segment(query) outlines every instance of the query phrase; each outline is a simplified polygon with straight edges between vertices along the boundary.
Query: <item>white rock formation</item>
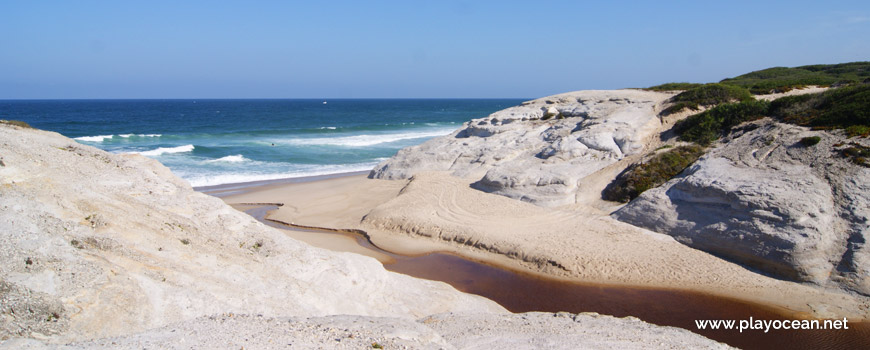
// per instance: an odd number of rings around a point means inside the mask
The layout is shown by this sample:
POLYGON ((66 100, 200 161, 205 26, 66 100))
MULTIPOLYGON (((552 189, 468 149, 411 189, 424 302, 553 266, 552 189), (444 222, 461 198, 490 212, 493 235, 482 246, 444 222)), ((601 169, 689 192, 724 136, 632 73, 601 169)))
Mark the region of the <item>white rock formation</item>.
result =
POLYGON ((423 280, 388 272, 374 259, 348 253, 340 254, 314 248, 294 240, 213 198, 195 191, 158 162, 138 155, 113 155, 52 133, 0 125, 0 259, 0 339, 15 336, 55 336, 59 341, 118 335, 221 312, 275 315, 320 316, 334 314, 413 317, 451 311, 505 312, 500 306, 483 298, 462 293, 443 283, 423 280))
POLYGON ((434 348, 518 347, 537 348, 541 345, 568 348, 580 343, 593 347, 645 348, 651 343, 670 348, 722 348, 726 346, 681 329, 655 326, 632 318, 621 319, 594 315, 510 314, 490 300, 458 292, 444 283, 427 281, 385 271, 376 260, 354 254, 329 252, 302 244, 209 196, 196 192, 156 161, 137 155, 112 155, 54 133, 0 124, 0 349, 286 348, 289 343, 305 348, 370 348, 374 342, 391 347, 434 348), (464 313, 423 317, 446 312, 464 313))
POLYGON ((457 177, 480 179, 474 186, 479 189, 545 206, 554 206, 574 203, 583 178, 627 156, 641 152, 647 140, 658 132, 661 125, 657 112, 661 104, 673 94, 635 90, 609 90, 605 91, 580 91, 545 97, 494 113, 487 117, 466 122, 462 128, 449 135, 433 139, 420 145, 400 150, 396 156, 379 164, 370 174, 370 178, 393 179, 406 179, 421 171, 449 171, 457 177))
POLYGON ((646 191, 639 197, 613 214, 619 220, 673 236, 686 244, 787 278, 823 284, 836 283, 864 294, 870 294, 870 253, 864 246, 869 236, 870 202, 870 169, 852 163, 839 153, 852 142, 868 143, 866 139, 849 139, 835 134, 767 121, 761 121, 743 126, 679 176, 660 187, 646 191), (799 141, 805 136, 820 136, 822 142, 813 146, 802 146, 799 141))

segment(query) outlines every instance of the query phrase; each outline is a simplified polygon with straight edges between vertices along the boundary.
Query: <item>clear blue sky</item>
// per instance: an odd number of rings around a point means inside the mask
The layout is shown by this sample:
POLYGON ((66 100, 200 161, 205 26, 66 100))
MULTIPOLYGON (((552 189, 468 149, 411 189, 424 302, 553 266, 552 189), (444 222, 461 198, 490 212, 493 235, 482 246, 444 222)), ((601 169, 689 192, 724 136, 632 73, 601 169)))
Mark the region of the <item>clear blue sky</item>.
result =
POLYGON ((642 87, 672 81, 708 82, 768 67, 870 60, 870 1, 678 1, 269 1, 7 1, 0 2, 0 99, 31 98, 195 98, 536 97, 573 90, 642 87))

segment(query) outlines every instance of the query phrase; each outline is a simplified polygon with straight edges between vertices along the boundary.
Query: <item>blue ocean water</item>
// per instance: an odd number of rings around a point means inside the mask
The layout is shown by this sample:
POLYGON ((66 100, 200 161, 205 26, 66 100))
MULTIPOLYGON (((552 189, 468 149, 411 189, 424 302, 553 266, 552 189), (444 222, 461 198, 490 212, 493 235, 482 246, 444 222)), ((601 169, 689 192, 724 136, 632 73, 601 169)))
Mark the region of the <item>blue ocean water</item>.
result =
POLYGON ((339 99, 333 100, 0 100, 0 119, 22 120, 37 128, 59 132, 82 143, 115 153, 139 153, 158 160, 194 186, 203 186, 367 170, 404 147, 420 143, 432 137, 448 134, 470 119, 483 117, 495 111, 519 104, 523 100, 511 99, 339 99))

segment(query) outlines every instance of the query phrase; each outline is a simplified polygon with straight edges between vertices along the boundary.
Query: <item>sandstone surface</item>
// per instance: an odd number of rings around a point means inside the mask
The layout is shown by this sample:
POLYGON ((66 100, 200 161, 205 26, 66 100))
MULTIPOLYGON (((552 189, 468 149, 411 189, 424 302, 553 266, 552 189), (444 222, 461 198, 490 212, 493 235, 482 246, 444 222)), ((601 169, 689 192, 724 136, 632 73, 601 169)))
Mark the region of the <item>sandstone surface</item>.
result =
POLYGON ((870 233, 868 222, 870 218, 870 169, 856 164, 842 154, 842 150, 856 143, 870 144, 863 138, 848 139, 839 132, 811 131, 806 128, 764 120, 742 126, 720 142, 707 154, 676 178, 657 188, 647 191, 612 215, 619 220, 673 236, 685 244, 786 278, 826 285, 837 285, 865 294, 870 294, 869 254, 865 245, 870 233), (801 144, 800 139, 816 135, 822 140, 812 147, 801 144))

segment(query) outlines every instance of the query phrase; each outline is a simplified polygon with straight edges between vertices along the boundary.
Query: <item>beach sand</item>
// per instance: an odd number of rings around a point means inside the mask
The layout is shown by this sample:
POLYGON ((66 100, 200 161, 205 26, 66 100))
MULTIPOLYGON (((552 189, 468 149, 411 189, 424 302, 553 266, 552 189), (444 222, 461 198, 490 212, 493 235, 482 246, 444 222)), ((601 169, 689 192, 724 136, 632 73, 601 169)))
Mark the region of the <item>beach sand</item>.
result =
MULTIPOLYGON (((452 253, 499 266, 571 281, 606 285, 689 290, 744 300, 780 308, 796 317, 835 318, 848 317, 850 321, 866 320, 870 309, 868 298, 848 293, 838 289, 795 283, 772 278, 679 243, 669 236, 638 228, 612 219, 601 205, 578 204, 554 208, 545 208, 472 189, 468 180, 437 172, 419 174, 410 180, 373 180, 359 174, 315 181, 267 184, 248 188, 222 198, 228 203, 235 205, 250 203, 282 203, 281 207, 269 214, 266 218, 297 226, 363 232, 378 247, 394 253, 412 255, 439 251, 452 253)), ((353 251, 349 239, 342 242, 321 242, 319 238, 300 236, 300 240, 329 249, 353 251)))

